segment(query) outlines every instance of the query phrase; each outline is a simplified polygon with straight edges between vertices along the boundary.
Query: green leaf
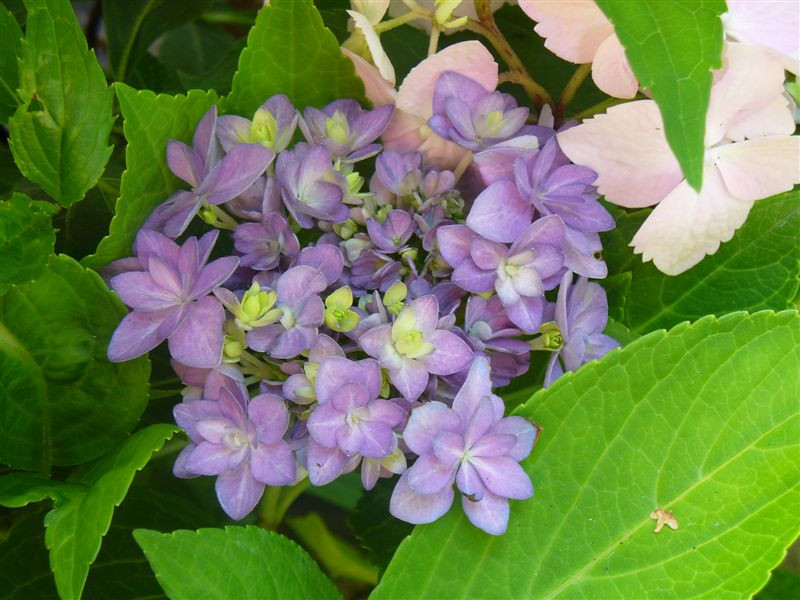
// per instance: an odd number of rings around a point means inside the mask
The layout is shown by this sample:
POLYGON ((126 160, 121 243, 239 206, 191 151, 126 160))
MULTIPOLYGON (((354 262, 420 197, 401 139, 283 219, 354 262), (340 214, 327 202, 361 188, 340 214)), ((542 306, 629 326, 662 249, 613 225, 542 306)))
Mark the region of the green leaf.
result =
POLYGON ((122 176, 120 196, 116 204, 115 215, 111 222, 108 236, 101 241, 95 254, 84 259, 82 263, 97 269, 113 260, 130 255, 137 231, 154 208, 184 184, 171 173, 166 162, 166 147, 168 140, 173 139, 189 142, 200 119, 217 100, 216 93, 193 90, 184 96, 157 95, 149 90, 138 91, 123 84, 115 84, 115 88, 122 112, 124 133, 128 143, 126 150, 126 170, 122 176))
POLYGON ((21 52, 22 40, 22 32, 15 18, 4 6, 0 5, 0 123, 5 123, 20 103, 16 90, 19 83, 18 58, 21 52))
POLYGON ((43 270, 53 250, 55 239, 55 232, 52 226, 52 216, 59 209, 51 203, 31 200, 27 195, 16 193, 8 201, 0 202, 0 296, 4 293, 11 284, 24 283, 35 279, 43 270))
POLYGON ((380 479, 372 490, 366 491, 351 514, 348 522, 354 534, 368 551, 373 562, 381 571, 385 570, 398 546, 413 531, 413 525, 392 517, 389 513, 389 503, 396 481, 387 479, 380 479))
POLYGON ((559 380, 515 412, 542 424, 542 435, 532 455, 522 463, 537 488, 532 500, 512 503, 508 532, 493 538, 470 525, 459 505, 437 523, 418 527, 399 547, 373 598, 549 598, 748 597, 761 587, 799 530, 800 481, 796 475, 800 454, 800 368, 800 317, 796 311, 750 315, 738 313, 652 333, 559 380), (658 508, 672 510, 680 527, 655 533, 650 513, 658 508))
POLYGON ((288 538, 252 526, 192 531, 181 530, 168 534, 142 529, 134 531, 134 538, 144 551, 158 580, 170 598, 227 598, 263 600, 270 598, 285 600, 340 598, 337 590, 306 552, 288 538))
POLYGON ((73 465, 95 458, 109 450, 132 429, 146 405, 150 366, 146 357, 112 365, 106 358, 106 350, 111 334, 126 311, 120 300, 110 292, 97 274, 84 269, 69 256, 52 256, 43 276, 31 283, 11 287, 0 303, 0 429, 0 461, 15 468, 48 472, 51 465, 73 465))
POLYGON ((280 93, 286 94, 295 106, 301 110, 308 106, 320 107, 338 98, 354 98, 361 101, 364 96, 363 84, 356 75, 351 61, 342 54, 336 38, 325 26, 311 0, 273 0, 261 9, 248 36, 247 46, 240 56, 237 72, 234 76, 231 93, 224 101, 225 111, 250 117, 261 104, 272 95, 280 93))
POLYGON ((293 517, 286 519, 287 524, 296 535, 300 542, 309 550, 330 576, 336 579, 344 579, 373 586, 377 583, 378 570, 365 559, 356 547, 337 537, 331 532, 325 522, 319 514, 313 512, 302 516, 293 517))
POLYGON ((666 137, 690 185, 697 190, 701 189, 703 172, 705 124, 712 81, 711 71, 722 66, 723 31, 720 15, 727 10, 724 0, 640 0, 636 2, 625 0, 597 0, 598 5, 612 23, 634 73, 643 87, 651 92, 662 114, 666 137))
POLYGON ((0 545, 0 600, 17 600, 29 598, 40 600, 56 599, 57 595, 49 567, 46 549, 44 543, 44 531, 42 527, 42 511, 35 511, 23 515, 15 521, 8 532, 8 536, 0 545))
POLYGON ((721 245, 719 250, 688 271, 678 276, 666 276, 649 263, 642 263, 641 257, 633 254, 627 244, 650 211, 646 210, 618 214, 617 229, 603 236, 609 271, 616 274, 630 269, 632 277, 623 307, 624 321, 633 331, 644 332, 672 326, 684 320, 694 320, 708 314, 720 315, 737 310, 759 311, 764 309, 781 310, 787 308, 797 293, 800 274, 800 190, 756 202, 745 224, 730 241, 721 245))
POLYGON ((89 570, 89 566, 96 558, 100 549, 102 538, 108 530, 114 510, 123 500, 136 472, 145 466, 154 452, 160 449, 166 440, 172 437, 177 428, 172 425, 152 425, 135 433, 121 444, 115 451, 101 458, 70 482, 87 486, 87 490, 69 495, 68 499, 58 503, 45 517, 45 542, 50 552, 50 563, 61 598, 79 598, 89 570))
POLYGON ((60 500, 73 493, 81 491, 82 487, 78 485, 69 484, 49 479, 35 473, 18 472, 0 476, 0 505, 13 508, 25 506, 33 502, 37 502, 47 499, 60 500))
POLYGON ((104 74, 93 52, 88 49, 84 35, 68 0, 25 0, 28 10, 27 25, 20 63, 20 94, 23 105, 18 108, 9 122, 10 146, 19 169, 26 177, 40 186, 60 204, 67 206, 80 200, 102 174, 113 148, 108 144, 113 121, 112 108, 113 94, 107 86, 104 74))
POLYGON ((109 46, 109 59, 117 81, 126 81, 127 74, 133 71, 139 61, 146 53, 148 48, 161 34, 186 22, 200 15, 210 3, 210 0, 126 0, 121 2, 117 0, 103 0, 103 15, 109 46))

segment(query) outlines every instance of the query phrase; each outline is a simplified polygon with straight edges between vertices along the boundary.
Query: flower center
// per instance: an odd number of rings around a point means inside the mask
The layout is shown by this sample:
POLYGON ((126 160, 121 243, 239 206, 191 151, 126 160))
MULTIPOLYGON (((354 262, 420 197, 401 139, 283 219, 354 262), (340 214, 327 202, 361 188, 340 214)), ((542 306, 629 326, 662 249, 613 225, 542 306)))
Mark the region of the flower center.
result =
POLYGON ((223 444, 231 450, 239 450, 250 443, 250 437, 244 432, 238 429, 232 428, 228 428, 222 439, 223 444))
POLYGON ((338 144, 345 145, 349 142, 350 132, 346 116, 339 111, 335 111, 332 117, 326 118, 326 127, 327 137, 332 141, 338 144))
POLYGON ((274 145, 278 132, 277 121, 270 111, 260 107, 256 112, 251 126, 250 139, 251 143, 259 143, 270 148, 274 145))

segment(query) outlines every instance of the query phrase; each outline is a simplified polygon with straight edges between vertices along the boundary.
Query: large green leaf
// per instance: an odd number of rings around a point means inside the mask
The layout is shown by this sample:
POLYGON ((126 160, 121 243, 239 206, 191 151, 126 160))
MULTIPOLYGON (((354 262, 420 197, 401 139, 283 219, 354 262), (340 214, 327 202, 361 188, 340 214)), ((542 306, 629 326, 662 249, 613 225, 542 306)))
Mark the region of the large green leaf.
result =
POLYGON ((551 598, 748 597, 761 587, 800 529, 796 511, 800 501, 800 436, 800 317, 796 311, 750 315, 738 313, 651 333, 564 378, 537 394, 515 413, 537 420, 543 428, 538 445, 523 465, 537 488, 532 500, 512 503, 508 532, 493 538, 470 525, 459 506, 434 525, 417 527, 398 549, 373 597, 380 598, 551 598), (655 533, 650 513, 658 508, 672 510, 680 527, 655 533))
POLYGON ((58 207, 47 202, 34 201, 24 194, 15 193, 8 201, 0 202, 0 296, 4 293, 11 284, 28 282, 37 277, 43 270, 53 249, 55 238, 55 232, 52 225, 52 217, 58 207))
POLYGON ((108 139, 114 120, 112 113, 113 94, 107 86, 105 76, 93 52, 87 48, 86 40, 68 0, 25 0, 28 11, 26 34, 22 46, 19 92, 22 103, 9 122, 10 144, 16 163, 23 174, 41 187, 60 204, 67 206, 80 200, 102 174, 112 150, 108 139))
POLYGON ((649 263, 642 263, 640 256, 634 255, 627 244, 650 211, 646 210, 617 214, 617 229, 604 235, 604 247, 610 272, 620 274, 630 271, 631 281, 623 296, 609 295, 609 303, 618 307, 624 315, 622 320, 635 331, 643 332, 670 327, 684 320, 695 320, 707 314, 719 315, 738 310, 756 311, 766 309, 781 310, 787 308, 797 293, 800 273, 800 190, 756 202, 744 226, 729 242, 722 244, 719 250, 688 271, 678 276, 666 276, 649 263))
POLYGON ((249 34, 247 46, 240 56, 238 70, 233 79, 232 90, 224 104, 226 111, 250 117, 267 98, 278 93, 286 94, 296 107, 302 110, 307 106, 320 107, 338 98, 349 98, 363 99, 364 90, 362 82, 356 75, 351 61, 342 54, 335 36, 325 26, 311 0, 273 0, 261 9, 249 34))
POLYGON ((210 4, 210 0, 103 0, 103 16, 108 39, 110 63, 117 81, 127 81, 126 77, 132 71, 155 39, 163 33, 199 16, 204 9, 210 4))
POLYGON ((720 15, 727 10, 724 0, 640 0, 633 2, 626 0, 597 0, 597 4, 613 24, 633 71, 643 87, 649 90, 659 106, 664 122, 665 134, 689 184, 699 190, 701 186, 704 155, 705 116, 708 108, 712 79, 711 71, 722 66, 721 56, 723 41, 723 31, 720 15))
POLYGON ((107 451, 132 429, 146 405, 150 366, 146 357, 112 365, 106 358, 106 348, 111 334, 126 311, 120 300, 110 292, 97 274, 83 268, 69 256, 51 257, 48 267, 40 278, 30 283, 11 287, 0 302, 0 422, 0 462, 22 469, 49 471, 51 465, 73 465, 95 458, 107 451))
POLYGON ((38 502, 46 499, 61 500, 73 493, 82 491, 82 486, 78 484, 70 484, 50 479, 38 474, 27 472, 16 472, 0 476, 0 505, 13 508, 22 507, 34 502, 38 502))
POLYGON ((184 184, 171 173, 166 162, 166 147, 168 140, 173 139, 190 142, 195 128, 204 114, 218 100, 214 91, 204 92, 194 90, 185 95, 158 95, 147 90, 138 91, 123 84, 116 84, 115 88, 122 112, 124 133, 128 143, 126 150, 126 170, 122 177, 120 195, 116 205, 115 215, 111 222, 108 236, 101 241, 95 254, 84 259, 83 264, 97 269, 113 260, 130 255, 137 231, 153 209, 184 184))
POLYGON ((311 599, 317 600, 340 597, 334 586, 305 551, 288 538, 252 526, 192 531, 179 530, 169 534, 143 529, 134 531, 134 537, 144 551, 159 582, 171 599, 213 598, 302 600, 311 599))
POLYGON ((19 84, 18 59, 21 48, 22 32, 15 18, 4 6, 0 5, 0 123, 5 123, 10 115, 14 112, 19 102, 16 90, 19 84))
POLYGON ((45 541, 50 553, 50 565, 55 577, 57 589, 62 598, 79 598, 91 564, 98 555, 103 537, 109 528, 114 510, 123 500, 136 472, 144 467, 153 453, 161 448, 177 429, 174 425, 152 425, 137 432, 126 440, 114 451, 70 479, 70 483, 86 485, 86 490, 70 494, 65 501, 56 503, 55 507, 45 517, 46 534, 45 541))

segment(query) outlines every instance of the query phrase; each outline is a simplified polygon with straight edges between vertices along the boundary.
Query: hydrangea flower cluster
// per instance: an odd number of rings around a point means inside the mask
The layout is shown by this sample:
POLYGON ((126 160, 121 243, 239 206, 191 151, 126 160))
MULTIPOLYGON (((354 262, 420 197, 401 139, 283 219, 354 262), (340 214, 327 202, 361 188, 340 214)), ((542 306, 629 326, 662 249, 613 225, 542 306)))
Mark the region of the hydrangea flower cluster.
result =
POLYGON ((367 111, 348 98, 300 114, 284 95, 271 97, 249 119, 210 110, 197 126, 192 146, 171 140, 166 151, 169 168, 188 185, 156 208, 135 239, 135 257, 114 263, 107 274, 111 286, 132 310, 115 331, 107 352, 112 361, 131 360, 167 340, 175 369, 188 388, 173 414, 190 438, 174 468, 177 477, 215 476, 219 502, 230 517, 240 520, 256 506, 266 486, 292 485, 307 477, 313 485, 323 485, 359 467, 364 488, 371 489, 379 478, 401 475, 391 501, 391 514, 412 523, 429 523, 447 512, 458 492, 470 521, 495 536, 506 531, 510 500, 531 497, 533 484, 519 463, 531 453, 538 426, 520 417, 506 417, 504 403, 492 390, 528 372, 532 350, 551 351, 546 383, 615 347, 616 342, 602 334, 608 315, 603 288, 585 279, 606 276, 598 233, 615 225, 596 198, 594 171, 571 164, 559 147, 552 127, 527 123, 528 112, 510 97, 456 72, 446 71, 436 80, 427 125, 432 135, 459 148, 461 157, 456 171, 432 166, 420 151, 383 150, 379 139, 394 117, 391 103, 367 111), (230 234, 222 252, 216 247, 220 231, 230 234))

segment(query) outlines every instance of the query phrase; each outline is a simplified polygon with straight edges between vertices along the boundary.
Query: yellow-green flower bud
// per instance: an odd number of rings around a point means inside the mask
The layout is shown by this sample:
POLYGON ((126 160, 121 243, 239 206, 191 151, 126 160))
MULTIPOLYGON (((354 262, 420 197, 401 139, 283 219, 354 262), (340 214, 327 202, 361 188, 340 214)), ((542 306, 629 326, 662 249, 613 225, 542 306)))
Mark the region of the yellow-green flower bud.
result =
POLYGON ((262 107, 255 112, 250 131, 249 143, 257 143, 271 149, 275 142, 278 132, 278 127, 276 119, 269 110, 262 107))
POLYGON ((238 362, 242 352, 244 349, 241 343, 231 337, 226 335, 224 339, 222 361, 226 363, 234 363, 238 362))
POLYGON ((213 207, 209 206, 201 208, 198 212, 199 217, 205 222, 210 225, 216 227, 220 224, 216 213, 213 207))
POLYGON ((461 4, 462 0, 435 0, 435 10, 434 17, 436 22, 441 25, 444 25, 450 21, 453 11, 461 4))
POLYGON ((327 137, 332 141, 339 144, 344 145, 348 144, 350 136, 350 131, 346 116, 341 112, 337 110, 332 116, 325 120, 327 137))
POLYGON ((359 315, 351 309, 353 302, 353 296, 349 287, 343 286, 332 293, 325 299, 325 312, 324 319, 327 326, 334 331, 343 332, 350 331, 356 327, 360 321, 359 315))
POLYGON ((404 301, 407 295, 407 287, 403 282, 397 281, 388 288, 383 297, 383 302, 385 307, 391 314, 398 315, 402 310, 404 306, 404 301))
POLYGON ((359 193, 365 181, 363 177, 357 172, 353 171, 345 175, 349 193, 354 195, 359 193))
POLYGON ((540 335, 530 342, 532 350, 541 350, 554 352, 560 350, 564 344, 564 340, 559 328, 555 322, 543 323, 539 330, 540 335))
POLYGON ((381 384, 379 393, 382 398, 388 398, 390 394, 390 377, 389 372, 385 368, 381 368, 381 384))
POLYGON ((245 331, 258 327, 274 323, 282 317, 282 311, 277 308, 273 308, 277 298, 277 294, 273 291, 266 291, 261 289, 258 283, 254 282, 250 288, 243 296, 239 306, 234 312, 235 320, 238 327, 245 331))
POLYGON ((353 220, 348 218, 346 221, 340 224, 334 224, 333 227, 334 232, 341 238, 344 240, 351 238, 358 230, 358 226, 353 220))

